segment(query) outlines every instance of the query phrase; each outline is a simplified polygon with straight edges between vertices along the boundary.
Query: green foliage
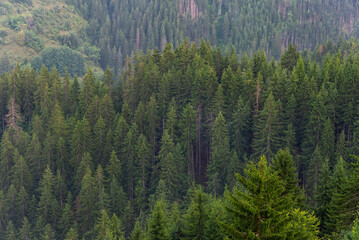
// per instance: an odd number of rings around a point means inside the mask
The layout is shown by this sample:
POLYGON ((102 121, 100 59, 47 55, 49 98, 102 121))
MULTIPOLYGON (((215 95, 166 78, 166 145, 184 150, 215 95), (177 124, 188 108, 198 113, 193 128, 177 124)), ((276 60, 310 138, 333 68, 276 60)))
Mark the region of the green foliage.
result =
POLYGON ((359 231, 358 220, 354 221, 354 222, 351 232, 347 234, 344 236, 344 240, 351 240, 358 239, 359 237, 359 231))
MULTIPOLYGON (((25 31, 25 46, 32 48, 37 52, 39 52, 44 48, 44 44, 42 39, 38 37, 34 31, 25 31)), ((49 65, 48 65, 49 67, 51 66, 49 65)))
POLYGON ((147 239, 150 240, 165 240, 169 239, 169 234, 167 228, 167 224, 166 217, 163 207, 164 209, 164 203, 160 201, 157 201, 155 205, 154 209, 148 223, 148 228, 147 239))
POLYGON ((84 61, 83 56, 79 53, 67 47, 61 47, 57 48, 53 47, 48 47, 42 51, 40 56, 34 58, 31 63, 36 70, 40 70, 44 64, 49 70, 54 66, 57 68, 60 74, 64 74, 66 69, 68 69, 68 73, 73 76, 73 75, 77 75, 82 76, 84 73, 84 61))
POLYGON ((271 239, 274 237, 280 239, 290 238, 294 236, 300 236, 304 239, 313 239, 316 235, 316 218, 312 216, 306 216, 307 213, 295 210, 291 194, 285 193, 285 189, 282 181, 276 171, 272 172, 271 166, 267 167, 267 159, 263 156, 257 166, 253 162, 245 171, 247 178, 238 174, 237 177, 238 181, 241 185, 234 189, 233 193, 227 192, 225 209, 232 218, 229 223, 223 223, 221 224, 226 233, 234 239, 271 239), (289 214, 293 210, 293 217, 289 214))
MULTIPOLYGON (((62 78, 55 67, 50 71, 44 65, 39 73, 29 67, 23 68, 18 65, 11 71, 0 74, 0 238, 28 236, 35 239, 89 239, 144 238, 183 239, 225 239, 240 234, 246 234, 245 239, 314 239, 318 236, 339 239, 348 231, 358 212, 358 165, 354 156, 358 154, 358 127, 356 110, 359 106, 359 63, 356 51, 327 55, 320 63, 312 59, 309 52, 301 54, 286 67, 272 59, 269 63, 263 50, 251 57, 244 56, 239 63, 234 49, 224 55, 204 41, 198 46, 187 41, 175 50, 168 44, 161 54, 159 50, 136 54, 126 61, 126 69, 117 82, 109 67, 101 77, 90 68, 82 79, 65 74, 62 78), (258 165, 256 160, 263 154, 268 155, 268 162, 262 159, 258 165), (248 159, 254 160, 244 172, 248 159), (304 210, 313 209, 314 215, 304 210), (226 198, 222 204, 223 191, 226 198)), ((343 42, 340 49, 349 47, 343 42)))
POLYGON ((8 24, 10 28, 14 30, 19 31, 21 27, 21 25, 25 24, 25 17, 21 15, 16 16, 10 17, 8 19, 8 24))

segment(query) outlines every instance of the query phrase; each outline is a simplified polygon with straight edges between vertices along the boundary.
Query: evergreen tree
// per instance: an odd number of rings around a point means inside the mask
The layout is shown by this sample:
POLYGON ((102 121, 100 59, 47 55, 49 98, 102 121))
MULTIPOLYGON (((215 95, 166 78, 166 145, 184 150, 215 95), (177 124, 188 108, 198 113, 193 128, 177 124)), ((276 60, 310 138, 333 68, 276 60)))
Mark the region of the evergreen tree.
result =
POLYGON ((81 233, 85 236, 93 236, 93 226, 95 225, 95 221, 97 217, 98 212, 98 205, 96 199, 96 192, 95 179, 93 178, 91 170, 87 167, 86 173, 83 178, 81 182, 81 190, 79 196, 80 206, 77 213, 79 217, 79 226, 81 233))
POLYGON ((226 181, 225 176, 226 178, 225 166, 227 166, 229 162, 228 160, 230 157, 229 140, 227 126, 224 118, 221 112, 220 112, 214 123, 212 128, 211 151, 211 161, 208 167, 207 174, 209 181, 209 191, 215 194, 221 194, 224 189, 224 185, 226 181), (215 179, 216 176, 219 179, 215 179))
POLYGON ((297 170, 295 166, 293 158, 290 154, 289 150, 280 150, 275 156, 272 165, 272 169, 277 172, 278 175, 283 182, 285 188, 284 193, 292 196, 294 201, 296 205, 302 207, 304 204, 304 194, 300 188, 299 185, 297 173, 297 170))
POLYGON ((254 155, 257 156, 265 155, 270 162, 279 147, 280 142, 279 135, 281 128, 281 123, 280 119, 278 106, 278 102, 275 101, 272 93, 270 93, 266 101, 263 109, 259 113, 254 124, 254 132, 253 145, 254 155))
POLYGON ((175 193, 175 192, 178 188, 178 173, 177 171, 174 153, 174 145, 172 140, 166 129, 162 137, 161 144, 161 148, 158 157, 159 161, 158 166, 160 170, 159 171, 159 178, 163 180, 166 186, 167 191, 171 196, 171 200, 175 193))
POLYGON ((104 183, 106 182, 103 169, 101 165, 98 165, 97 169, 95 173, 95 195, 97 199, 97 204, 100 210, 105 210, 107 209, 108 201, 108 197, 106 192, 104 183))
POLYGON ((27 218, 25 217, 24 217, 22 226, 20 230, 19 231, 19 238, 22 240, 28 240, 32 239, 32 236, 31 225, 27 218))
POLYGON ((139 240, 144 239, 144 236, 142 228, 140 225, 140 224, 137 220, 134 228, 131 234, 131 238, 129 239, 134 240, 139 240))
POLYGON ((91 102, 95 95, 95 77, 91 69, 88 69, 83 80, 83 87, 80 93, 79 98, 82 109, 84 109, 84 112, 86 112, 89 107, 91 102))
POLYGON ((147 239, 150 240, 165 240, 169 239, 168 229, 166 216, 163 207, 164 209, 164 203, 160 201, 157 201, 150 218, 148 222, 148 228, 147 239))
POLYGON ((191 201, 187 210, 184 216, 183 215, 184 220, 183 231, 184 235, 184 239, 205 239, 206 222, 208 218, 208 197, 201 188, 194 190, 191 197, 191 201))
POLYGON ((196 112, 191 104, 189 104, 184 107, 182 114, 182 117, 180 122, 180 126, 182 133, 182 143, 184 147, 186 157, 187 161, 187 174, 188 178, 187 180, 189 185, 194 182, 195 173, 193 172, 195 171, 194 164, 194 156, 195 124, 195 116, 196 112))
POLYGON ((14 154, 15 150, 13 145, 10 139, 9 133, 5 132, 5 133, 2 138, 1 145, 1 172, 0 170, 1 176, 1 180, 3 188, 7 189, 10 185, 10 175, 11 171, 10 170, 13 164, 14 158, 14 154))
POLYGON ((40 197, 38 204, 38 220, 40 220, 40 225, 43 225, 40 227, 45 227, 45 225, 50 224, 55 224, 58 216, 57 207, 58 209, 58 203, 55 198, 54 193, 55 178, 49 166, 48 165, 43 174, 43 176, 40 182, 38 190, 40 197))
POLYGON ((331 177, 331 172, 329 168, 329 161, 330 160, 326 159, 321 168, 320 174, 319 177, 319 185, 316 191, 315 200, 317 202, 316 215, 320 221, 320 225, 319 226, 321 230, 321 234, 324 235, 331 233, 329 228, 328 230, 326 226, 329 219, 329 209, 332 196, 332 190, 330 185, 331 177))
MULTIPOLYGON (((247 178, 238 174, 237 179, 244 191, 239 188, 234 188, 233 193, 227 192, 225 208, 232 220, 228 223, 221 222, 221 224, 226 233, 234 239, 250 238, 255 239, 267 239, 276 238, 285 239, 293 234, 299 235, 300 231, 295 233, 291 232, 291 225, 299 222, 291 219, 290 215, 280 213, 283 212, 291 212, 294 208, 294 202, 292 202, 290 194, 285 194, 285 188, 277 173, 272 171, 271 167, 267 165, 267 160, 263 156, 257 166, 252 163, 245 171, 247 178)), ((311 237, 316 234, 310 234, 311 237)), ((313 231, 313 227, 309 230, 313 231)))
POLYGON ((8 240, 15 240, 17 239, 16 235, 16 231, 14 226, 12 222, 10 221, 9 221, 6 228, 5 239, 8 240))
POLYGON ((73 228, 71 228, 66 235, 65 239, 63 240, 76 240, 78 239, 78 235, 77 231, 73 228))
POLYGON ((55 239, 55 235, 56 235, 54 230, 53 229, 50 224, 46 224, 44 228, 43 229, 40 240, 50 240, 55 239))
POLYGON ((68 232, 71 230, 74 223, 74 213, 72 207, 72 197, 70 192, 69 192, 67 197, 67 201, 62 210, 62 212, 61 216, 59 220, 58 228, 60 231, 60 235, 62 238, 66 236, 67 236, 68 232))

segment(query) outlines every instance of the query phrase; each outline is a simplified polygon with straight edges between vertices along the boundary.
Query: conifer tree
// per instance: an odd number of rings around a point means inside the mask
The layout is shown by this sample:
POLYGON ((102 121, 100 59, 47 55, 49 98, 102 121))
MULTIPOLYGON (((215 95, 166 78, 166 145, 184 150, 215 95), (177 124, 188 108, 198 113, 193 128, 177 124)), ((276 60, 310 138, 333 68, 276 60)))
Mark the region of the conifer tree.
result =
POLYGON ((161 148, 158 157, 159 161, 158 166, 160 170, 159 173, 159 178, 163 180, 166 186, 166 188, 171 197, 172 198, 178 186, 178 173, 177 171, 174 153, 174 145, 172 140, 166 129, 162 137, 161 144, 161 148))
POLYGON ((236 151, 239 156, 243 156, 244 153, 248 152, 249 148, 249 139, 251 134, 250 131, 251 128, 250 123, 250 110, 247 104, 245 104, 241 96, 240 98, 239 96, 237 104, 234 111, 232 120, 230 123, 230 127, 231 145, 236 151))
POLYGON ((109 218, 107 213, 105 209, 101 210, 101 214, 97 221, 97 222, 95 226, 96 236, 97 234, 96 239, 101 240, 105 240, 107 232, 109 232, 110 218, 109 218))
POLYGON ((97 204, 100 210, 106 210, 108 205, 108 198, 107 194, 105 190, 105 186, 104 184, 106 181, 104 174, 104 172, 102 166, 99 164, 95 173, 95 188, 96 190, 95 195, 97 199, 97 204))
POLYGON ((210 199, 208 206, 209 204, 208 218, 205 224, 204 237, 205 235, 204 239, 206 239, 219 240, 224 239, 224 232, 219 223, 219 220, 223 220, 225 216, 224 212, 223 203, 219 200, 214 199, 210 199))
POLYGON ((74 213, 72 207, 72 197, 70 192, 69 192, 67 197, 67 201, 62 210, 62 213, 60 218, 59 219, 58 228, 60 231, 60 235, 63 239, 65 237, 72 228, 74 224, 74 213))
POLYGON ((281 150, 276 154, 272 164, 272 169, 277 172, 278 175, 283 182, 285 189, 284 194, 292 195, 293 199, 297 206, 303 207, 304 201, 304 195, 302 191, 299 186, 298 176, 297 175, 297 170, 293 158, 290 154, 289 149, 285 150, 281 150))
POLYGON ((146 112, 146 117, 148 122, 148 126, 146 128, 146 136, 148 137, 149 141, 149 145, 151 146, 152 152, 152 160, 154 160, 154 157, 157 145, 156 146, 157 140, 157 130, 159 126, 158 105, 155 95, 153 94, 150 98, 149 102, 147 103, 146 112))
POLYGON ((16 138, 18 137, 20 129, 21 129, 21 124, 23 120, 20 112, 20 108, 18 104, 16 103, 14 98, 10 98, 9 102, 7 106, 8 112, 5 116, 5 120, 8 128, 14 131, 16 138))
POLYGON ((100 116, 97 121, 96 125, 94 127, 94 139, 96 143, 94 146, 94 151, 93 155, 97 164, 104 164, 104 153, 106 141, 106 125, 102 117, 100 116))
POLYGON ((84 111, 85 113, 89 107, 92 100, 95 95, 95 77, 91 69, 88 69, 83 80, 83 87, 81 91, 79 96, 81 107, 84 111))
POLYGON ((254 128, 253 149, 256 157, 257 156, 265 155, 269 162, 274 155, 279 148, 280 140, 279 135, 281 128, 281 120, 279 115, 278 102, 275 101, 272 93, 270 93, 265 103, 264 108, 260 112, 257 117, 254 123, 254 128))
POLYGON ((43 176, 40 182, 38 190, 39 191, 40 197, 38 205, 38 217, 42 222, 39 223, 44 225, 41 226, 43 227, 47 224, 55 224, 58 216, 57 210, 58 204, 54 195, 55 178, 49 166, 48 165, 43 174, 43 176))
POLYGON ((19 231, 19 239, 24 240, 28 240, 32 239, 32 236, 31 225, 29 221, 25 216, 22 223, 22 226, 20 230, 19 231))
POLYGON ((326 235, 330 233, 330 229, 326 229, 328 228, 326 226, 329 219, 329 209, 332 196, 331 181, 331 174, 332 174, 329 168, 329 159, 326 159, 321 168, 321 170, 319 176, 319 185, 316 190, 315 196, 315 200, 317 204, 317 207, 315 211, 317 216, 320 221, 320 225, 319 225, 321 232, 322 235, 326 235))
POLYGON ((6 228, 5 239, 8 240, 15 240, 17 239, 16 235, 16 231, 14 226, 12 222, 13 221, 9 221, 6 228))
POLYGON ((75 168, 79 165, 83 155, 87 152, 90 152, 92 143, 91 140, 91 133, 89 124, 85 117, 84 119, 77 122, 73 131, 71 148, 72 152, 73 161, 72 163, 75 168))
POLYGON ((0 234, 4 235, 6 228, 8 216, 8 214, 6 200, 5 196, 2 190, 0 190, 0 234))
POLYGON ((99 113, 102 117, 107 127, 109 127, 113 125, 113 120, 115 116, 114 104, 110 96, 111 95, 105 94, 101 100, 100 106, 99 113))
MULTIPOLYGON (((314 151, 310 160, 310 164, 308 168, 307 186, 308 184, 307 190, 308 194, 311 199, 312 200, 314 200, 315 193, 319 185, 319 179, 321 168, 325 160, 323 158, 319 147, 318 144, 314 151)), ((317 207, 315 201, 312 201, 313 206, 313 207, 317 207)))
POLYGON ((41 173, 42 173, 44 169, 44 165, 42 161, 41 152, 42 154, 42 149, 40 141, 37 134, 33 132, 31 142, 27 148, 26 154, 25 156, 27 160, 32 173, 33 173, 34 180, 38 181, 41 177, 41 173))
POLYGON ((17 216, 18 220, 22 219, 27 215, 29 208, 29 196, 24 187, 25 186, 21 186, 19 191, 17 195, 16 203, 17 211, 17 216))
POLYGON ((165 240, 169 239, 169 236, 166 216, 163 207, 164 209, 164 203, 160 201, 157 201, 153 210, 150 218, 148 222, 148 228, 147 239, 150 240, 165 240))
POLYGON ((139 240, 144 239, 144 236, 142 227, 140 225, 139 221, 136 221, 136 223, 133 230, 131 234, 131 238, 129 239, 134 240, 139 240))
POLYGON ((109 163, 106 168, 106 171, 109 177, 112 178, 116 179, 117 181, 121 181, 122 179, 122 164, 120 160, 118 158, 115 151, 113 150, 111 153, 111 155, 109 163))
POLYGON ((226 123, 224 118, 221 112, 220 112, 214 123, 212 128, 211 151, 211 161, 208 167, 207 174, 209 181, 209 191, 215 194, 220 194, 223 192, 226 181, 225 176, 226 178, 225 166, 227 166, 229 162, 228 160, 230 157, 229 142, 228 131, 226 123), (219 179, 215 179, 216 176, 219 179), (218 181, 218 184, 215 183, 218 181))
POLYGON ((184 239, 205 239, 206 222, 208 218, 208 197, 201 188, 195 189, 194 190, 191 197, 191 201, 185 214, 183 217, 184 219, 183 231, 184 235, 184 239))
POLYGON ((70 228, 70 229, 66 235, 65 239, 63 240, 76 240, 78 239, 78 235, 77 231, 73 228, 70 228))
POLYGON ((341 236, 341 230, 349 230, 349 226, 355 219, 357 215, 357 208, 356 204, 358 200, 355 196, 356 189, 355 185, 356 185, 355 181, 357 169, 354 167, 349 175, 348 171, 342 158, 340 158, 334 168, 333 173, 330 178, 329 187, 331 190, 331 200, 328 207, 328 214, 329 218, 325 223, 325 228, 335 237, 341 236))
MULTIPOLYGON (((269 239, 276 238, 285 239, 293 235, 300 235, 300 232, 293 233, 291 230, 293 224, 298 224, 302 219, 299 221, 293 220, 289 214, 282 214, 282 212, 290 212, 294 210, 294 203, 290 194, 285 194, 285 188, 277 173, 272 171, 271 167, 267 165, 267 160, 263 156, 257 166, 252 163, 245 171, 247 177, 237 174, 237 179, 243 189, 235 188, 232 193, 227 192, 225 208, 232 220, 228 223, 221 222, 221 225, 227 234, 234 239, 241 239, 245 238, 258 239, 269 239)), ((306 224, 313 224, 313 221, 309 219, 306 224)), ((315 228, 309 228, 309 231, 313 231, 315 228)), ((308 236, 315 236, 315 232, 308 236)), ((302 239, 312 239, 308 237, 302 239)))
POLYGON ((55 239, 56 235, 54 230, 51 226, 50 224, 46 224, 44 228, 43 229, 40 240, 50 240, 55 239))
POLYGON ((81 182, 81 190, 79 196, 80 203, 80 207, 77 213, 79 217, 79 226, 81 233, 85 236, 93 236, 93 227, 95 224, 98 212, 98 205, 96 199, 97 195, 96 194, 96 190, 95 179, 93 178, 91 170, 87 167, 86 173, 83 178, 81 182))
POLYGON ((325 158, 329 158, 330 161, 332 166, 333 166, 334 158, 335 142, 334 144, 334 131, 332 122, 329 118, 325 121, 324 126, 324 128, 321 134, 321 142, 320 149, 321 147, 322 156, 325 158))
POLYGON ((0 161, 1 167, 1 172, 0 170, 1 176, 1 180, 3 188, 7 189, 10 185, 10 176, 11 172, 10 170, 13 164, 14 160, 14 153, 15 149, 11 141, 10 142, 10 137, 8 132, 5 132, 2 138, 1 145, 1 163, 0 161))
POLYGON ((177 139, 177 134, 178 130, 177 121, 178 117, 177 116, 175 102, 174 98, 172 98, 172 100, 168 109, 165 127, 173 142, 175 142, 177 139))
POLYGON ((180 122, 180 126, 182 134, 181 141, 182 139, 182 144, 184 148, 185 154, 187 161, 187 174, 188 178, 187 181, 189 185, 194 181, 195 174, 194 171, 195 171, 194 164, 194 156, 195 124, 195 116, 196 112, 191 104, 187 104, 184 108, 182 113, 182 117, 180 122))
POLYGON ((30 172, 29 167, 23 156, 20 155, 17 149, 15 149, 14 154, 14 164, 11 170, 12 179, 11 183, 14 184, 15 188, 19 189, 23 186, 26 190, 30 190, 32 186, 33 182, 32 181, 32 177, 30 172))
POLYGON ((123 188, 116 178, 112 177, 111 179, 109 194, 109 204, 111 211, 120 217, 122 217, 124 213, 124 209, 126 205, 126 201, 127 199, 124 191, 123 188))
POLYGON ((136 131, 137 131, 136 125, 132 125, 132 126, 128 132, 125 139, 122 151, 123 153, 123 158, 126 165, 123 167, 128 170, 124 172, 124 177, 126 185, 126 192, 131 200, 134 198, 134 183, 135 185, 134 178, 134 164, 136 155, 135 152, 135 147, 137 139, 136 135, 137 135, 136 131))

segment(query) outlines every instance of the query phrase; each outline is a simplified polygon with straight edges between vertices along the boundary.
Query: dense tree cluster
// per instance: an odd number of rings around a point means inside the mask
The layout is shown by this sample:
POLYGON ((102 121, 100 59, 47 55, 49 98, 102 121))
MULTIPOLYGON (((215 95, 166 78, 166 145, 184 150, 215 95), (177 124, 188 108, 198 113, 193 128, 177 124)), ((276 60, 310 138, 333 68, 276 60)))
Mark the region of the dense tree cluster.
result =
POLYGON ((82 55, 78 52, 71 49, 63 46, 58 48, 54 47, 50 47, 41 52, 41 54, 33 59, 31 62, 32 67, 36 70, 39 71, 44 64, 50 70, 53 66, 58 70, 61 75, 65 75, 64 74, 66 70, 72 76, 76 75, 81 76, 85 73, 84 63, 84 59, 82 55))
POLYGON ((325 48, 328 55, 300 53, 291 45, 278 60, 268 60, 264 51, 259 51, 249 57, 245 55, 239 60, 234 49, 223 56, 219 48, 211 48, 209 43, 204 41, 199 45, 185 41, 176 49, 167 43, 162 52, 155 50, 126 59, 125 70, 117 82, 109 67, 99 79, 89 68, 83 78, 72 77, 66 72, 62 78, 55 67, 50 70, 43 66, 39 72, 27 67, 18 66, 0 76, 0 184, 0 239, 226 239, 315 239, 320 236, 338 240, 345 234, 348 239, 356 234, 358 226, 356 219, 359 205, 359 163, 358 156, 359 56, 348 43, 325 48))
POLYGON ((100 64, 104 69, 109 65, 117 73, 124 63, 125 56, 133 54, 137 50, 155 49, 157 47, 162 50, 169 41, 177 48, 186 36, 191 41, 200 42, 202 38, 225 49, 234 46, 242 53, 252 54, 259 48, 264 49, 267 55, 278 59, 282 51, 291 43, 295 44, 301 49, 307 48, 311 49, 329 39, 338 40, 339 36, 347 37, 352 36, 359 36, 357 31, 359 3, 355 0, 338 1, 306 0, 275 0, 271 1, 251 0, 164 0, 160 1, 154 0, 145 1, 141 0, 124 0, 120 1, 108 0, 65 0, 70 4, 74 6, 88 22, 87 34, 94 45, 101 49, 100 64))

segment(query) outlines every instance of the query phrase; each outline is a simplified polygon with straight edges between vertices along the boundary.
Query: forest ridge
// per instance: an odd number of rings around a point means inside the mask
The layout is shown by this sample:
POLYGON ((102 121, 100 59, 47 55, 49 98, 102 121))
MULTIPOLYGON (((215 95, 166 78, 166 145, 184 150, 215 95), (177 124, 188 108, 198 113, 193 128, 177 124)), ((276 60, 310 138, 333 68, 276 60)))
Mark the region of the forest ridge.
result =
POLYGON ((9 71, 17 62, 30 63, 38 72, 44 63, 50 70, 54 64, 62 75, 66 66, 78 75, 84 76, 85 69, 77 69, 76 65, 72 67, 73 61, 61 56, 76 55, 77 61, 83 61, 86 68, 90 66, 98 71, 105 70, 108 65, 117 77, 120 74, 127 56, 133 57, 136 51, 144 51, 158 49, 163 50, 167 43, 171 43, 176 49, 186 38, 199 44, 203 38, 225 51, 233 46, 241 57, 245 52, 250 55, 263 48, 268 58, 279 59, 280 55, 291 43, 296 45, 299 50, 307 49, 312 50, 330 39, 337 44, 341 36, 344 40, 359 36, 358 25, 359 3, 355 0, 329 1, 315 0, 274 0, 270 1, 252 0, 151 0, 147 1, 141 0, 26 0, 5 0, 0 2, 0 72, 9 71), (48 53, 62 46, 69 48, 65 54, 63 47, 49 58, 48 53), (55 59, 61 63, 48 63, 49 59, 55 59))

